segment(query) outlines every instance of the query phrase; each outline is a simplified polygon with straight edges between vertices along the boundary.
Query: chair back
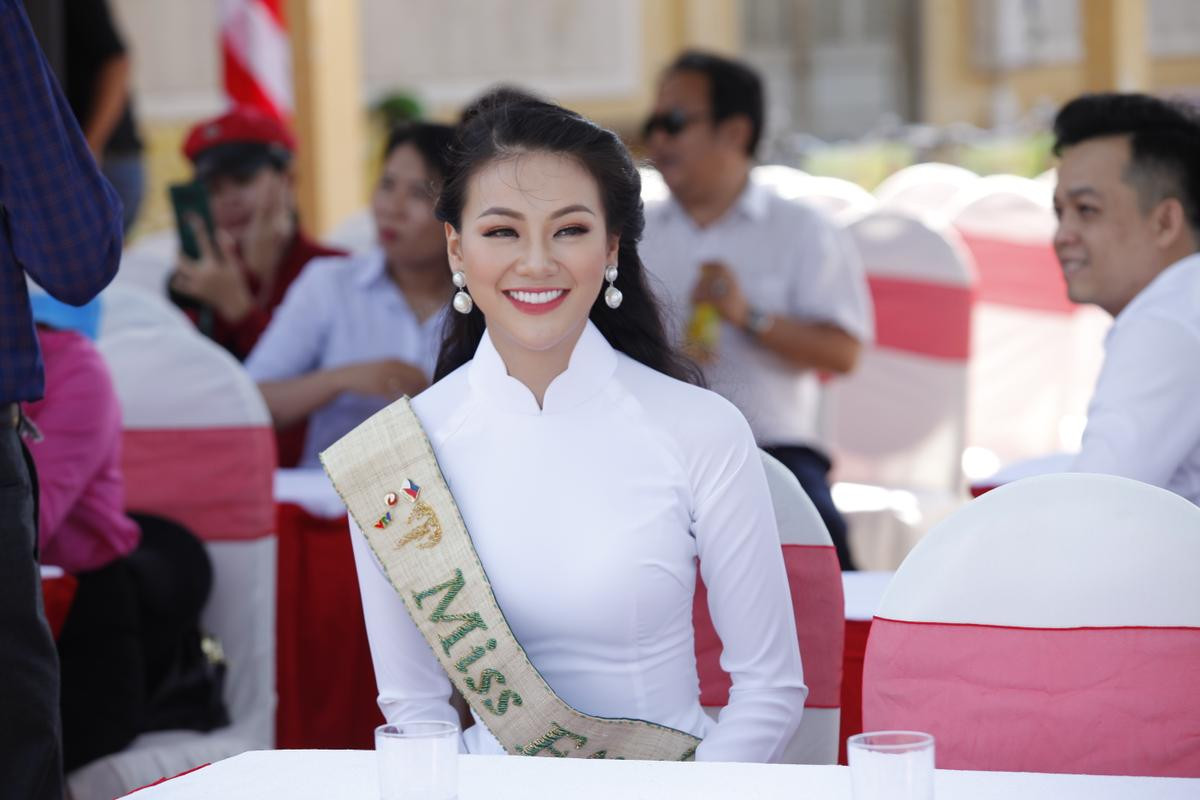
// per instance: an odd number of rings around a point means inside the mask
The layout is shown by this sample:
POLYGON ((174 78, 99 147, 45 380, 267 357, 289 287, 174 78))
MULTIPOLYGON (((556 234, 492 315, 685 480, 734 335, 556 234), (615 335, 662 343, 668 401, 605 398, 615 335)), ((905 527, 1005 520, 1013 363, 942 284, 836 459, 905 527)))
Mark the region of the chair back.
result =
POLYGON ((913 729, 931 732, 937 740, 938 767, 956 769, 1200 777, 1200 590, 1200 509, 1173 493, 1124 478, 1092 474, 1059 474, 1027 478, 998 488, 978 498, 930 531, 901 565, 882 600, 869 634, 863 683, 863 720, 866 730, 913 729))
POLYGON ((213 566, 214 583, 200 622, 222 642, 227 664, 224 693, 232 724, 212 732, 170 731, 143 734, 126 750, 98 760, 72 774, 70 784, 75 798, 109 798, 170 775, 252 749, 269 749, 274 745, 276 547, 273 497, 274 441, 269 415, 256 387, 235 359, 215 344, 193 332, 171 328, 133 328, 102 339, 97 344, 112 373, 124 414, 123 459, 128 508, 175 519, 204 540, 213 566))
POLYGON ((1051 242, 1057 225, 1052 206, 1052 187, 1045 183, 1006 174, 981 178, 958 195, 946 212, 972 254, 979 272, 978 306, 974 318, 974 345, 970 369, 968 444, 993 454, 1000 464, 1063 449, 1064 419, 1082 417, 1102 359, 1102 347, 1093 318, 1083 323, 1078 318, 1079 307, 1070 301, 1051 242))
POLYGON ((839 480, 881 486, 946 490, 961 487, 961 457, 965 441, 968 356, 971 348, 971 315, 975 278, 970 256, 951 227, 882 208, 853 223, 848 229, 862 257, 872 295, 875 317, 875 341, 865 348, 855 372, 831 384, 831 442, 839 480))
POLYGON ((173 270, 179 256, 178 238, 173 228, 141 236, 124 249, 117 274, 113 281, 115 285, 134 286, 157 296, 166 297, 168 279, 173 270))
POLYGON ((185 314, 167 300, 161 292, 156 294, 134 284, 113 283, 109 285, 99 296, 101 307, 98 339, 107 338, 131 329, 144 328, 166 328, 187 331, 194 331, 192 324, 185 314))
MULTIPOLYGON (((840 567, 829 533, 812 503, 793 474, 777 460, 763 452, 762 456, 773 503, 793 605, 808 694, 800 727, 782 756, 785 763, 836 764, 839 737, 844 629, 844 606, 840 567)), ((702 704, 713 717, 727 702, 732 679, 719 666, 722 647, 709 615, 705 586, 698 580, 693 612, 702 704)))
POLYGON ((903 167, 886 179, 873 191, 881 207, 919 217, 935 216, 942 214, 955 195, 979 179, 978 174, 959 166, 935 162, 926 162, 903 167))

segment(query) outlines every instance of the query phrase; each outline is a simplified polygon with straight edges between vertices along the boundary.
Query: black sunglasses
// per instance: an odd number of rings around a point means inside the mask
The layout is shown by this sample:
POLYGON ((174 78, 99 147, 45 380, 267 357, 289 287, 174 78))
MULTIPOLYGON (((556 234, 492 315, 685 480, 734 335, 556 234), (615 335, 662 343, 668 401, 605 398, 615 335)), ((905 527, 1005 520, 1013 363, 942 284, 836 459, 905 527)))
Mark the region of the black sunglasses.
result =
POLYGON ((644 139, 649 139, 656 129, 661 129, 667 135, 673 137, 682 132, 687 126, 708 116, 704 111, 690 114, 680 109, 673 109, 666 112, 650 115, 643 124, 642 134, 644 139))

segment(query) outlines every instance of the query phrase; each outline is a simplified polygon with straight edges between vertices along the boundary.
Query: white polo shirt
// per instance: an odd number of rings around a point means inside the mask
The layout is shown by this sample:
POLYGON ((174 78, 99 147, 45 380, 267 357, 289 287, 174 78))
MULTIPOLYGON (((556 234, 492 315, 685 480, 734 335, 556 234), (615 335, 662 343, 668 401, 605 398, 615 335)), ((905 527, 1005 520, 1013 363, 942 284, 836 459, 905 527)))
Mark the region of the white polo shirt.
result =
MULTIPOLYGON (((399 359, 418 367, 431 378, 440 345, 445 310, 420 321, 395 283, 387 274, 384 253, 377 248, 358 254, 312 260, 289 288, 270 323, 246 361, 247 370, 256 382, 288 380, 314 371, 386 359, 399 359)), ((393 398, 344 393, 310 415, 301 462, 302 467, 320 466, 316 455, 388 403, 393 398)))
POLYGON ((1164 270, 1117 315, 1106 339, 1106 356, 1088 412, 1088 420, 1080 452, 1073 465, 1074 471, 1107 473, 1136 479, 1174 492, 1200 506, 1200 254, 1191 255, 1164 270))
MULTIPOLYGON (((690 297, 704 261, 722 261, 732 269, 752 307, 769 314, 834 324, 864 343, 873 338, 873 314, 863 266, 852 240, 821 212, 801 202, 786 199, 751 179, 742 195, 721 219, 700 229, 673 197, 647 206, 645 235, 639 251, 647 270, 659 283, 660 297, 668 313, 668 327, 677 342, 681 342, 692 310, 690 297)), ((797 369, 736 327, 722 321, 716 361, 703 369, 710 387, 732 401, 746 417, 760 445, 819 445, 819 380, 814 371, 797 369)))

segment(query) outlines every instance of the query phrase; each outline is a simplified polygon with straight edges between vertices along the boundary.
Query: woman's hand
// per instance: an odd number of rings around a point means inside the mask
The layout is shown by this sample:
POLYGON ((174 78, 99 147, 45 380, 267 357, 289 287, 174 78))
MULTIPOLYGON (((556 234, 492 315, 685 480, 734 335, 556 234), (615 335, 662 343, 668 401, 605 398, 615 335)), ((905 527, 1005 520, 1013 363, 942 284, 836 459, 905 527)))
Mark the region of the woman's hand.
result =
POLYGON ((216 231, 216 242, 212 242, 199 218, 191 217, 188 221, 200 249, 200 258, 195 260, 181 254, 175 271, 171 279, 171 286, 175 291, 194 298, 211 307, 229 324, 237 324, 253 309, 254 301, 238 263, 235 245, 231 237, 223 231, 216 231))
POLYGON ((286 248, 295 234, 295 218, 290 201, 290 191, 286 176, 272 171, 264 178, 259 200, 254 207, 254 212, 243 236, 242 247, 243 262, 249 271, 267 283, 282 259, 286 248))
POLYGON ((372 395, 395 398, 405 395, 414 396, 425 389, 429 383, 424 373, 418 367, 403 361, 391 359, 347 365, 339 370, 340 384, 343 391, 366 395, 372 395))

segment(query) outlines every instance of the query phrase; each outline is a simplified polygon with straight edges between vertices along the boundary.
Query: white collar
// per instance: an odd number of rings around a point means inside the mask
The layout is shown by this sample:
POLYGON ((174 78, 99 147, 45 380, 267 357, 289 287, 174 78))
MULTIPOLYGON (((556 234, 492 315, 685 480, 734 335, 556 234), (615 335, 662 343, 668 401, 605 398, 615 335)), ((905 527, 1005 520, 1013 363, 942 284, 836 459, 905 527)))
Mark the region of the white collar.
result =
POLYGON ((486 402, 511 413, 542 415, 566 412, 596 397, 615 371, 618 361, 616 352, 589 319, 572 353, 567 369, 553 380, 545 392, 542 408, 538 408, 535 397, 525 385, 508 374, 506 366, 488 334, 486 330, 469 366, 468 379, 473 391, 486 402))
POLYGON ((1120 311, 1114 321, 1114 325, 1129 316, 1137 313, 1138 308, 1154 303, 1157 299, 1177 293, 1182 287, 1182 282, 1196 270, 1200 270, 1200 253, 1194 253, 1170 265, 1161 272, 1135 296, 1125 308, 1120 311))

